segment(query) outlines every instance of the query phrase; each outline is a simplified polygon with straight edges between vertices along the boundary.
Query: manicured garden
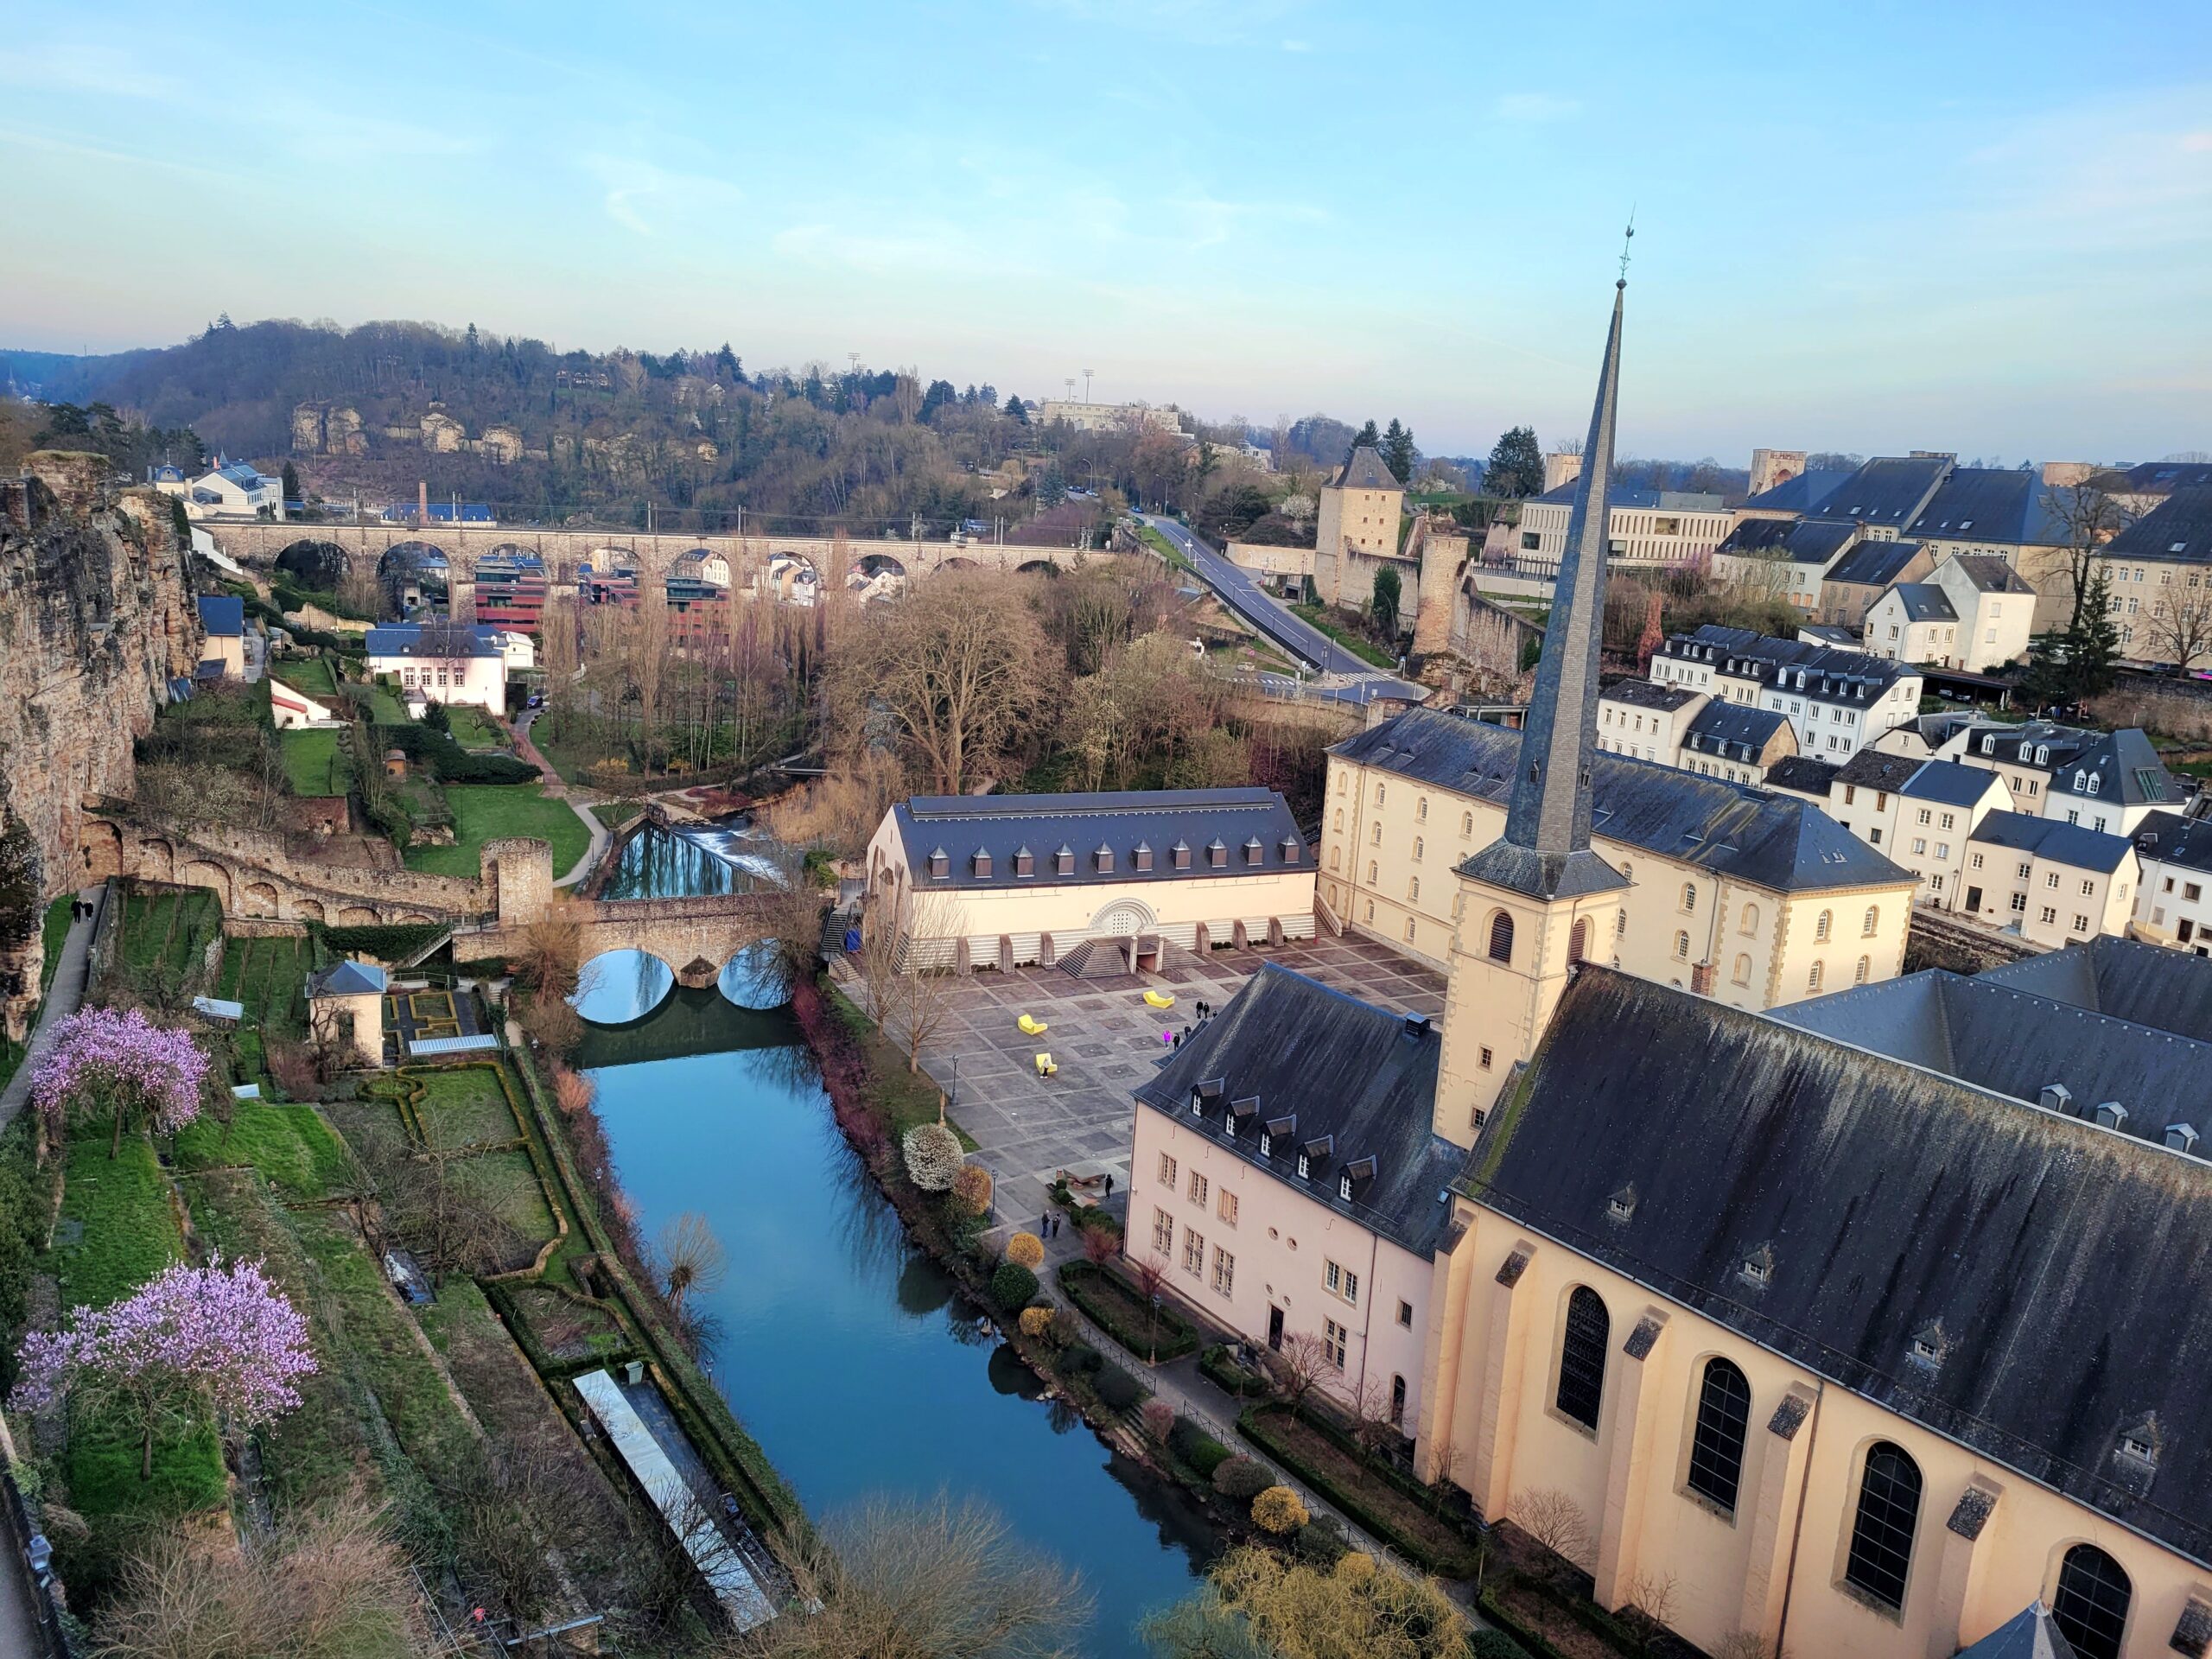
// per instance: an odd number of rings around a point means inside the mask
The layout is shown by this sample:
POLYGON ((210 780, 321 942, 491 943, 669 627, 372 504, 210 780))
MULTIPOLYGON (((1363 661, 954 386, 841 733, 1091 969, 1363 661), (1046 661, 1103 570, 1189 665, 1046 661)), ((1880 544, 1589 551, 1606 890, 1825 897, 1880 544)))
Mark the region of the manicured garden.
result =
POLYGON ((300 798, 328 798, 346 795, 350 786, 352 770, 345 741, 346 733, 333 728, 286 730, 280 734, 286 771, 292 793, 300 798))
POLYGON ((1058 1274, 1061 1289, 1077 1307, 1139 1359, 1168 1361, 1196 1351, 1200 1343, 1197 1327, 1171 1306, 1154 1307, 1137 1287, 1115 1269, 1084 1262, 1065 1264, 1058 1274))
POLYGON ((296 1035, 306 1031, 305 979, 318 960, 312 937, 232 937, 226 939, 215 995, 245 1005, 244 1027, 274 1036, 296 1035))
POLYGON ((444 791, 454 815, 456 842, 452 846, 410 848, 404 855, 407 868, 432 874, 471 877, 479 874, 480 849, 487 841, 512 836, 533 836, 551 843, 553 873, 557 880, 583 857, 590 844, 590 832, 567 802, 543 795, 542 785, 448 785, 444 791))
POLYGON ((507 737, 481 710, 470 704, 453 704, 447 710, 450 735, 467 750, 495 750, 506 747, 507 737))
POLYGON ((337 697, 338 689, 329 664, 320 657, 295 657, 272 661, 270 671, 274 677, 308 696, 327 702, 337 697))
POLYGON ((1362 1452, 1350 1437, 1309 1410, 1279 1405, 1250 1407, 1239 1417, 1239 1433, 1334 1503, 1363 1528, 1382 1538, 1425 1569, 1447 1578, 1471 1577, 1480 1564, 1480 1543, 1456 1517, 1445 1515, 1433 1492, 1362 1452))

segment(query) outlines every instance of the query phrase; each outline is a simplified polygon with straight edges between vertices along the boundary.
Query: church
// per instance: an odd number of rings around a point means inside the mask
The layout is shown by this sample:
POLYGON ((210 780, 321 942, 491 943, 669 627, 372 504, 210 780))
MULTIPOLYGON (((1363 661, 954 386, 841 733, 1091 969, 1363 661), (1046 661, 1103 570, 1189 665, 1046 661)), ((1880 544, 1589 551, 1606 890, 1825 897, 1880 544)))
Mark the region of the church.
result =
MULTIPOLYGON (((1127 1249, 1166 1262, 1176 1293, 1210 1318, 1271 1346, 1308 1332, 1325 1347, 1335 1398, 1388 1415, 1412 1441, 1418 1472, 1459 1484, 1487 1520, 1571 1503, 1587 1522, 1578 1560, 1601 1605, 1620 1607, 1646 1576, 1675 1579, 1674 1628, 1707 1652, 1747 1642, 1807 1659, 1883 1654, 1940 1659, 2011 1627, 2047 1620, 2086 1659, 2206 1654, 2212 1635, 2212 1311, 2198 1291, 2212 1271, 2212 1167, 2196 1154, 2201 1043, 2212 1035, 2212 971, 2165 952, 2083 946, 2005 981, 1854 974, 1840 982, 1789 959, 1738 995, 1611 942, 1643 930, 1629 863, 1654 855, 1611 809, 1597 742, 1598 667, 1624 284, 1618 289, 1558 591, 1524 732, 1484 741, 1481 785, 1497 833, 1464 851, 1441 830, 1437 886, 1449 891, 1446 1007, 1439 1023, 1370 1005, 1271 964, 1136 1090, 1127 1249)), ((1827 933, 1882 926, 1894 868, 1874 855, 1816 906, 1827 933)), ((1745 899, 1698 893, 1718 941, 1745 899)), ((1818 828, 1799 822, 1784 845, 1823 858, 1818 828)), ((1414 764, 1362 784, 1414 791, 1414 764)))

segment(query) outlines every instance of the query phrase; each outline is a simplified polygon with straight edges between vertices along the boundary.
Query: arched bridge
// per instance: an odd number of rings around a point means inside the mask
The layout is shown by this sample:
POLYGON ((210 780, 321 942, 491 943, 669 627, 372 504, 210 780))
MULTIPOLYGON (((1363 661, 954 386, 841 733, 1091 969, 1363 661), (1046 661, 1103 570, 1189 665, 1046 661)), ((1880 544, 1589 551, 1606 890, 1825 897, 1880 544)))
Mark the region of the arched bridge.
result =
MULTIPOLYGON (((733 893, 669 898, 575 901, 582 924, 578 958, 584 963, 613 951, 634 949, 666 963, 683 985, 697 988, 714 984, 726 964, 748 946, 768 936, 771 923, 766 900, 760 894, 733 893)), ((495 925, 456 935, 456 955, 484 957, 518 953, 526 925, 503 916, 495 925)))

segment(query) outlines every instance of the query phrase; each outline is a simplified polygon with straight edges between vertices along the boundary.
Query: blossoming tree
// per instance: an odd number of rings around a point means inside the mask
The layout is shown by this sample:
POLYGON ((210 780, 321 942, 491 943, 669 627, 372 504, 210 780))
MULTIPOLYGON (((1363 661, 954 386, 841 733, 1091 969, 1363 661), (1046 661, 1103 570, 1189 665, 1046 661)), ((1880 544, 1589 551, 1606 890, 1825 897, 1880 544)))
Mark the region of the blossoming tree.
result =
POLYGON ((21 1409, 44 1410, 60 1404, 73 1392, 124 1402, 137 1420, 142 1447, 142 1479, 151 1478, 154 1437, 162 1423, 186 1414, 196 1405, 210 1406, 243 1427, 267 1421, 301 1403, 293 1382, 318 1369, 308 1347, 307 1321, 253 1261, 225 1267, 219 1255, 204 1268, 179 1264, 164 1270, 128 1297, 99 1309, 78 1306, 61 1331, 32 1332, 23 1342, 14 1402, 21 1409))
POLYGON ((197 1116, 209 1062, 187 1032, 156 1027, 137 1009, 123 1012, 94 1007, 71 1015, 58 1027, 55 1045, 40 1062, 32 1079, 33 1097, 52 1135, 59 1139, 72 1106, 106 1105, 112 1112, 114 1128, 110 1157, 118 1156, 126 1119, 141 1115, 162 1132, 174 1132, 197 1116))

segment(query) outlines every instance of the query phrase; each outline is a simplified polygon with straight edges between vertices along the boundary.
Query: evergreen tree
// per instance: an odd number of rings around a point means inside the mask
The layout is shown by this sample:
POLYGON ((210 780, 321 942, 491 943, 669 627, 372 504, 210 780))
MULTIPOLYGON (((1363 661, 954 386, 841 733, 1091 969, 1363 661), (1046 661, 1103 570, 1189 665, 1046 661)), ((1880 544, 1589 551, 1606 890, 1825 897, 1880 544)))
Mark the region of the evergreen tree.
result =
POLYGON ((1384 640, 1395 642, 1399 633, 1399 611, 1402 597, 1401 576, 1395 569, 1385 567, 1376 572, 1374 579, 1370 607, 1375 626, 1384 640))
POLYGON ((303 499, 299 477, 295 466, 288 460, 281 468, 281 486, 283 498, 288 502, 303 499))
POLYGON ((1370 448, 1376 447, 1381 442, 1381 436, 1374 422, 1370 417, 1356 435, 1347 450, 1345 460, 1349 461, 1352 453, 1363 447, 1370 448))
POLYGON ((718 374, 725 376, 734 382, 742 383, 743 378, 741 361, 734 353, 728 342, 724 341, 716 354, 716 367, 718 374))
POLYGON ((472 359, 477 356, 480 349, 480 338, 477 326, 472 321, 467 327, 465 336, 465 347, 467 354, 472 359))
POLYGON ((2101 563, 2093 572, 2069 632, 2069 664, 2077 702, 2109 690, 2117 680, 2116 666, 2120 653, 2119 627, 2112 617, 2107 574, 2101 563))
POLYGON ((1030 423, 1025 405, 1016 394, 1010 392, 1004 405, 1004 413, 1018 423, 1027 425, 1030 423))
POLYGON ((1513 498, 1539 494, 1543 488, 1544 462, 1536 435, 1531 428, 1518 425, 1503 434, 1494 447, 1484 469, 1483 487, 1487 493, 1513 498))
POLYGON ((1412 431, 1394 416, 1378 445, 1379 454, 1401 484, 1410 484, 1415 461, 1415 447, 1412 431))

